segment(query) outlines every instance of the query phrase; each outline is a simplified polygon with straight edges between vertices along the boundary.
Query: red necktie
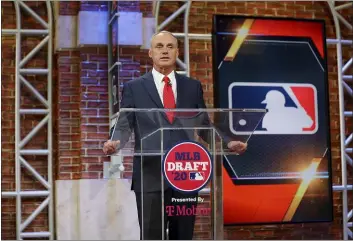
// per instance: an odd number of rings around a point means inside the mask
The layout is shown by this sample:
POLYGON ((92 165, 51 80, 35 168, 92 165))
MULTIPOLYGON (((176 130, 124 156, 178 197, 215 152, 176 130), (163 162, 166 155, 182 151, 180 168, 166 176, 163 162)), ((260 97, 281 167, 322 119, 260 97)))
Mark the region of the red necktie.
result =
MULTIPOLYGON (((165 83, 163 93, 163 99, 164 107, 167 109, 173 109, 176 107, 175 104, 175 99, 174 94, 172 89, 172 85, 169 78, 166 75, 163 79, 163 80, 165 83)), ((166 114, 171 124, 173 121, 174 116, 172 112, 168 111, 166 114)))

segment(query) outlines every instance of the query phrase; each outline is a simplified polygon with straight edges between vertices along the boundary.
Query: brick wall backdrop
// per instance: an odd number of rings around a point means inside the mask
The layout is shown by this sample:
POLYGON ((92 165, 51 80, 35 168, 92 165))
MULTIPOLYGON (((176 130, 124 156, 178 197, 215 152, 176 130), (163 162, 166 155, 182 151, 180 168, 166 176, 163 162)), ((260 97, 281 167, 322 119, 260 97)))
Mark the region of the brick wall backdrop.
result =
MULTIPOLYGON (((54 123, 56 140, 56 179, 102 178, 102 163, 109 160, 102 156, 101 148, 108 135, 107 55, 107 46, 94 46, 60 51, 54 56, 58 73, 55 82, 54 93, 56 122, 54 123)), ((326 20, 328 38, 334 38, 333 25, 326 2, 287 2, 193 2, 189 20, 191 33, 210 33, 212 19, 210 15, 218 13, 231 14, 309 18, 322 18, 326 20)), ((14 118, 14 49, 15 39, 11 37, 2 37, 2 154, 2 190, 14 190, 14 122, 9 120, 14 118)), ((340 193, 334 192, 335 219, 332 225, 322 224, 272 225, 262 226, 226 227, 225 239, 341 239, 342 202, 340 193)), ((337 85, 336 50, 334 46, 328 46, 328 58, 333 157, 333 184, 340 184, 339 123, 337 85)), ((212 107, 212 58, 210 41, 190 40, 191 76, 200 80, 203 84, 207 106, 212 107)), ((120 70, 120 81, 128 81, 142 75, 151 69, 152 64, 146 51, 134 46, 119 47, 119 59, 122 63, 120 70)), ((15 200, 2 198, 2 225, 3 239, 15 239, 15 200)), ((79 10, 106 11, 106 3, 99 1, 82 1, 80 2, 60 2, 59 14, 64 15, 77 15, 79 10)), ((118 3, 118 11, 141 11, 144 17, 152 17, 152 3, 147 1, 135 2, 123 1, 118 3)), ((15 28, 15 17, 12 3, 6 2, 2 4, 2 28, 15 28)), ((209 218, 197 219, 195 238, 206 238, 209 233, 209 218)), ((181 6, 181 2, 162 2, 160 22, 181 6)), ((181 16, 166 29, 177 32, 182 32, 183 20, 181 16)), ((41 217, 31 227, 39 232, 42 226, 47 224, 45 217, 41 217)), ((44 171, 46 164, 43 160, 36 158, 31 163, 44 171)), ((26 210, 33 209, 38 202, 32 199, 22 205, 26 210)), ((34 2, 30 5, 38 12, 42 14, 44 9, 42 3, 34 2)), ((353 55, 351 47, 343 47, 345 61, 353 55)), ((44 64, 44 52, 34 60, 33 66, 44 64)), ((38 119, 30 119, 25 122, 25 129, 33 126, 38 119)), ((36 41, 31 38, 25 41, 29 48, 36 41)), ((24 179, 30 189, 34 187, 31 179, 24 179)), ((352 33, 347 31, 343 34, 346 39, 352 38, 352 33)), ((28 79, 41 85, 40 78, 28 79)), ((38 137, 40 142, 46 133, 41 133, 38 137)), ((123 176, 128 177, 131 173, 129 169, 123 176)), ((345 10, 345 16, 353 13, 345 10)), ((27 19, 28 24, 37 24, 27 19)), ((44 90, 45 86, 38 86, 44 90)))
POLYGON ((56 179, 78 179, 81 177, 80 168, 81 141, 80 128, 80 106, 81 94, 79 69, 80 61, 80 52, 76 50, 59 51, 56 56, 58 72, 58 88, 54 94, 56 95, 58 107, 56 113, 58 117, 57 123, 58 127, 57 129, 58 139, 57 147, 58 151, 58 161, 56 164, 57 168, 56 179))

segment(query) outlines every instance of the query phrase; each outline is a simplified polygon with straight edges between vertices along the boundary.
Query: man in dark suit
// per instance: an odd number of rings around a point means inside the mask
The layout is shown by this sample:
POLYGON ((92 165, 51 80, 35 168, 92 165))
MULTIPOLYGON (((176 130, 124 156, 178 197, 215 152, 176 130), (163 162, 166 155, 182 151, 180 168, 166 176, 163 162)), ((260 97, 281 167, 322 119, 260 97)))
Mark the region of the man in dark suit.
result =
MULTIPOLYGON (((153 70, 139 78, 130 81, 124 84, 121 102, 121 108, 149 109, 154 108, 166 109, 181 108, 206 108, 203 97, 202 85, 199 81, 180 75, 175 72, 177 58, 179 54, 177 39, 169 32, 163 31, 154 35, 151 40, 151 46, 149 54, 153 61, 153 70)), ((143 158, 143 183, 141 179, 141 157, 135 156, 133 164, 132 190, 135 192, 140 226, 144 231, 144 239, 162 239, 161 191, 164 193, 165 206, 172 205, 171 198, 195 197, 195 195, 180 193, 164 185, 164 190, 161 190, 161 157, 149 156, 143 158), (142 209, 141 194, 143 188, 143 222, 142 219, 142 209)), ((103 150, 105 154, 112 154, 127 142, 129 136, 121 130, 133 130, 135 135, 135 150, 141 150, 140 140, 144 136, 163 126, 173 126, 173 115, 166 114, 161 118, 151 114, 147 117, 145 113, 131 113, 119 118, 126 121, 115 125, 117 129, 115 136, 104 144, 103 150)), ((169 239, 184 240, 191 240, 193 235, 195 216, 169 217, 165 216, 164 225, 169 231, 169 239)), ((187 134, 179 131, 169 131, 163 133, 164 144, 167 148, 172 146, 179 141, 185 139, 187 134)), ((161 136, 157 134, 144 142, 144 150, 157 150, 160 145, 161 136)), ((246 150, 246 144, 238 141, 229 141, 227 146, 231 150, 240 154, 246 150)), ((195 203, 189 202, 181 204, 187 206, 196 205, 195 203)))

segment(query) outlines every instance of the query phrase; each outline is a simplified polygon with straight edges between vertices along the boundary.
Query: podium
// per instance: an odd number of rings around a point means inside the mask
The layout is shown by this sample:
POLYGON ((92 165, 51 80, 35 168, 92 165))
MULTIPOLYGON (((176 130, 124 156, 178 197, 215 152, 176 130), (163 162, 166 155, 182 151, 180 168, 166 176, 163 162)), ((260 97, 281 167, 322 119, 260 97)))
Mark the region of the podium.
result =
POLYGON ((240 155, 236 150, 241 149, 242 145, 247 145, 253 133, 266 113, 266 109, 120 109, 111 132, 111 140, 120 140, 115 156, 118 156, 125 163, 132 159, 132 186, 136 196, 141 233, 141 239, 190 239, 195 235, 200 235, 202 239, 223 239, 222 176, 224 155, 240 155), (201 232, 193 232, 196 226, 201 228, 201 232))

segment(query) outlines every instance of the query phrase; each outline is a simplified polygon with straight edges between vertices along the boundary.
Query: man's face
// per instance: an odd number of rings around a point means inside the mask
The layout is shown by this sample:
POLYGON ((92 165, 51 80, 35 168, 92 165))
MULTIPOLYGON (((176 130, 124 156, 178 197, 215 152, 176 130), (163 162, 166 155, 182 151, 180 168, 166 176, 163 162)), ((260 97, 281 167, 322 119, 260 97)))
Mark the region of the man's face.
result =
POLYGON ((149 51, 149 55, 153 60, 154 65, 160 68, 170 68, 175 66, 176 60, 178 56, 179 52, 177 44, 177 40, 171 35, 167 33, 160 33, 153 38, 151 43, 151 47, 149 51))

